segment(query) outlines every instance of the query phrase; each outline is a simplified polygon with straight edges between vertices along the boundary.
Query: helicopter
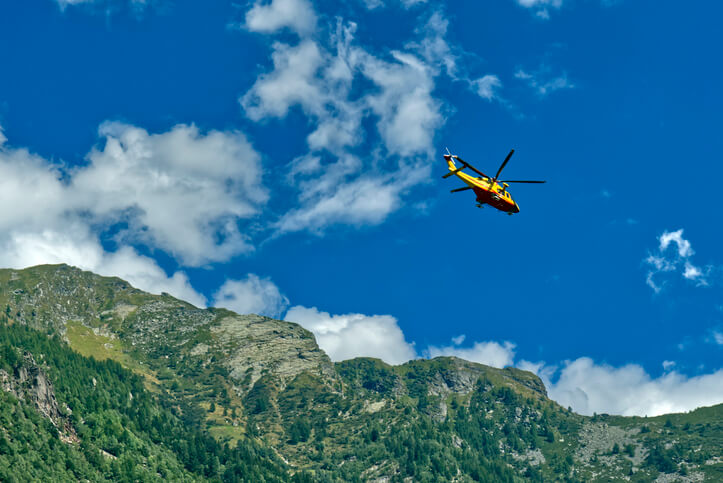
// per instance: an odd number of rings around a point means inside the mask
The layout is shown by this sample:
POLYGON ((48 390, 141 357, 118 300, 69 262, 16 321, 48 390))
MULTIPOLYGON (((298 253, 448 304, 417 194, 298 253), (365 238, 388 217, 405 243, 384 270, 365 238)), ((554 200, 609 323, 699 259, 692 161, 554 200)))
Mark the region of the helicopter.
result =
POLYGON ((490 177, 463 160, 459 156, 450 154, 449 148, 444 156, 450 171, 441 177, 446 179, 454 174, 463 181, 467 186, 451 190, 451 194, 472 189, 476 195, 477 207, 481 209, 485 203, 501 211, 511 215, 520 211, 519 207, 507 190, 509 183, 543 183, 547 181, 525 180, 498 180, 500 174, 514 153, 514 149, 512 149, 502 163, 494 177, 490 177), (467 168, 480 176, 474 177, 461 171, 467 168), (462 165, 457 167, 455 160, 462 165))

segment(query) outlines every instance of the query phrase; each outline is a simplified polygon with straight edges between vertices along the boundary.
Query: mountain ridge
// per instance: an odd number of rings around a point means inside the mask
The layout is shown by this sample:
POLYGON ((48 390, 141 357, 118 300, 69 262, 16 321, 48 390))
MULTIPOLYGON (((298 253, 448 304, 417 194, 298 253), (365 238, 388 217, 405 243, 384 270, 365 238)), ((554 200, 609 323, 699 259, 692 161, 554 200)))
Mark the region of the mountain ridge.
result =
MULTIPOLYGON (((514 368, 498 369, 452 357, 414 360, 395 366, 368 357, 332 363, 309 332, 297 324, 255 315, 239 315, 225 309, 197 307, 166 294, 154 295, 138 290, 119 278, 100 276, 65 265, 43 265, 22 270, 0 269, 0 312, 8 327, 27 326, 62 338, 74 351, 97 360, 112 360, 141 377, 148 396, 171 409, 180 418, 222 445, 265 448, 279 455, 287 466, 288 478, 307 478, 311 481, 506 481, 594 481, 620 477, 652 482, 659 474, 703 478, 722 472, 720 406, 683 415, 666 415, 666 419, 576 415, 548 399, 544 383, 534 374, 514 368)), ((257 466, 278 476, 278 468, 257 466)), ((216 463, 210 462, 204 471, 210 472, 216 463)), ((217 470, 230 462, 224 458, 217 470)))

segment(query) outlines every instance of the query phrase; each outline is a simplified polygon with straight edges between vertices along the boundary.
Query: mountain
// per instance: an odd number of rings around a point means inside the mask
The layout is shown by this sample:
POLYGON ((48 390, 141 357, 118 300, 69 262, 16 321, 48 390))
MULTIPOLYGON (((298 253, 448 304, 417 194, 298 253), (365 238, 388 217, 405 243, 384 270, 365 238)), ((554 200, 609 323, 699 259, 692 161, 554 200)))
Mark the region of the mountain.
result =
POLYGON ((723 481, 723 405, 654 418, 578 415, 550 400, 539 377, 514 368, 498 369, 450 357, 411 361, 395 367, 369 357, 334 363, 317 345, 312 334, 296 324, 254 315, 239 315, 224 309, 200 309, 166 294, 154 295, 137 290, 121 279, 103 277, 61 264, 0 272, 0 480, 64 480, 313 481, 491 481, 723 481))

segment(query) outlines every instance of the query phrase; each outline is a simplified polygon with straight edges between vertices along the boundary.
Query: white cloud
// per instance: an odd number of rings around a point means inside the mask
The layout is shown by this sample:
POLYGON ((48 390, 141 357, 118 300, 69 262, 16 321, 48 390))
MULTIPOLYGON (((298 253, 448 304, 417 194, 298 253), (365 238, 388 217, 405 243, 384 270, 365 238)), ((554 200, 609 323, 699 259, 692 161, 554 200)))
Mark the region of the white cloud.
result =
POLYGON ((90 151, 87 165, 63 172, 60 168, 25 150, 0 145, 0 231, 37 232, 46 228, 61 232, 64 225, 74 221, 92 225, 98 234, 118 222, 127 226, 117 236, 117 240, 143 243, 153 248, 160 248, 177 257, 182 263, 193 265, 222 260, 253 248, 237 226, 238 221, 256 215, 268 196, 261 184, 260 158, 241 133, 212 131, 203 136, 194 126, 179 125, 164 133, 152 134, 133 126, 116 123, 104 123, 99 132, 105 139, 104 148, 90 151))
MULTIPOLYGON (((556 382, 551 382, 551 372, 542 365, 537 366, 537 373, 544 381, 550 397, 564 407, 571 407, 580 414, 606 413, 623 415, 654 416, 668 413, 689 411, 699 407, 717 404, 723 401, 723 369, 710 374, 688 377, 674 371, 666 372, 658 378, 651 378, 640 365, 631 364, 616 368, 605 364, 598 364, 589 358, 583 357, 574 361, 565 363, 556 382)), ((534 365, 527 364, 526 369, 535 369, 534 365)))
POLYGON ((356 314, 334 315, 319 311, 316 307, 308 308, 301 306, 294 306, 286 313, 285 320, 298 323, 314 334, 321 349, 325 351, 334 362, 359 357, 372 357, 379 358, 390 364, 400 364, 416 357, 414 346, 406 341, 403 333, 394 317, 387 315, 369 315, 356 314))
POLYGON ((307 0, 271 0, 270 3, 255 2, 254 6, 246 13, 245 19, 247 28, 252 31, 266 33, 272 33, 287 27, 301 35, 312 33, 315 29, 317 18, 312 4, 307 0))
POLYGON ((85 196, 61 180, 62 174, 57 167, 23 149, 15 149, 3 143, 0 147, 0 266, 18 268, 47 263, 66 263, 103 275, 123 277, 138 288, 155 293, 166 292, 200 306, 205 306, 205 298, 194 290, 183 272, 177 272, 169 277, 154 260, 140 255, 130 247, 123 247, 114 252, 107 252, 103 247, 87 215, 95 207, 91 204, 83 204, 85 196))
POLYGON ((37 232, 14 232, 4 235, 0 244, 0 266, 20 269, 41 264, 53 264, 64 263, 105 276, 117 276, 127 281, 135 287, 148 292, 157 294, 164 292, 203 308, 207 300, 192 288, 185 273, 178 271, 169 277, 153 259, 140 255, 131 247, 123 247, 115 252, 106 252, 96 238, 81 224, 65 227, 65 233, 49 230, 44 230, 37 232))
POLYGON ((359 55, 363 58, 361 69, 365 76, 376 84, 379 89, 377 94, 370 94, 365 98, 370 110, 378 116, 377 128, 389 153, 405 156, 420 154, 433 155, 433 150, 431 142, 437 129, 442 126, 441 103, 432 96, 434 71, 416 56, 399 51, 392 51, 393 62, 385 61, 365 53, 359 55))
POLYGON ((261 278, 254 274, 248 274, 247 278, 240 280, 227 280, 213 297, 215 306, 229 309, 241 314, 253 313, 273 317, 279 317, 289 304, 288 299, 281 294, 277 286, 268 278, 261 278))
POLYGON ((252 87, 240 100, 249 118, 259 120, 268 117, 285 117, 291 107, 298 105, 308 117, 315 121, 316 129, 307 137, 311 150, 327 149, 340 156, 345 148, 355 146, 361 139, 361 123, 364 115, 374 114, 377 119, 377 127, 388 153, 404 156, 430 152, 432 135, 442 122, 441 105, 432 95, 435 71, 419 57, 408 52, 392 51, 392 61, 383 60, 352 44, 356 26, 339 24, 330 47, 335 50, 333 54, 318 43, 307 38, 294 47, 280 43, 274 44, 272 56, 274 67, 272 72, 260 76, 252 87), (352 82, 361 76, 371 81, 378 87, 359 99, 351 99, 352 82))
POLYGON ((659 245, 657 253, 649 254, 644 261, 650 268, 646 276, 646 284, 652 288, 655 293, 660 293, 668 281, 662 275, 674 272, 680 272, 681 277, 694 282, 700 286, 707 286, 711 267, 701 268, 693 264, 690 259, 695 253, 689 240, 683 238, 683 228, 672 232, 664 231, 659 238, 659 245), (675 246, 674 254, 670 256, 670 249, 675 246))
POLYGON ((535 71, 531 73, 520 69, 514 74, 515 78, 519 79, 527 83, 529 87, 533 89, 540 98, 545 97, 553 92, 563 89, 571 89, 576 86, 567 79, 567 74, 563 72, 560 76, 551 75, 549 66, 543 64, 535 71))
POLYGON ((493 341, 483 342, 476 342, 470 347, 459 347, 464 340, 464 336, 452 338, 453 345, 441 347, 431 346, 426 350, 426 355, 431 358, 442 356, 453 356, 470 361, 495 367, 500 368, 512 365, 514 361, 515 350, 515 344, 506 341, 501 344, 493 341))
POLYGON ((4 144, 0 148, 0 236, 20 227, 30 228, 37 230, 54 225, 65 210, 74 208, 75 203, 67 197, 67 190, 60 180, 60 174, 56 168, 38 156, 34 155, 23 149, 13 149, 4 144))
POLYGON ((98 132, 106 141, 102 150, 94 149, 88 156, 89 164, 73 172, 69 195, 81 199, 80 209, 88 210, 103 221, 124 221, 129 227, 120 236, 166 250, 188 265, 199 265, 212 261, 227 260, 236 254, 253 250, 246 237, 238 228, 237 221, 255 216, 269 196, 261 184, 260 158, 242 133, 213 131, 203 135, 195 126, 179 125, 164 133, 152 134, 138 127, 119 123, 104 123, 98 132))
POLYGON ((150 258, 140 255, 133 247, 134 243, 143 243, 151 249, 163 249, 187 264, 199 264, 215 260, 226 260, 232 255, 251 248, 237 226, 239 220, 253 216, 268 197, 262 185, 259 157, 241 133, 213 131, 203 135, 193 126, 177 126, 165 133, 151 134, 137 127, 116 123, 105 123, 99 129, 106 142, 102 149, 94 149, 88 156, 86 165, 66 170, 24 149, 9 146, 4 139, 0 147, 0 266, 23 267, 44 263, 66 263, 104 275, 120 276, 141 289, 156 293, 163 291, 201 306, 206 304, 205 298, 193 289, 184 273, 177 272, 169 276, 150 258), (104 248, 101 241, 112 233, 117 248, 112 252, 104 248))
POLYGON ((428 166, 419 166, 416 171, 412 170, 396 177, 390 175, 364 176, 348 182, 328 183, 329 178, 325 175, 302 184, 302 207, 287 212, 276 224, 279 233, 307 230, 320 235, 325 228, 335 223, 359 226, 369 224, 374 225, 382 222, 401 205, 401 193, 422 175, 428 173, 428 166))
POLYGON ((273 69, 261 75, 240 101, 248 117, 257 121, 269 118, 283 118, 296 106, 309 120, 312 127, 307 139, 308 152, 299 156, 289 164, 288 180, 298 191, 298 205, 282 216, 275 225, 278 233, 307 230, 320 234, 331 225, 342 224, 357 226, 380 223, 403 204, 402 196, 406 190, 428 179, 434 134, 443 123, 442 104, 431 94, 442 66, 452 69, 453 59, 442 37, 446 31, 446 20, 434 13, 418 32, 423 38, 382 58, 357 45, 354 38, 356 25, 338 20, 336 28, 330 35, 313 39, 303 39, 293 46, 276 42, 272 48, 273 69), (375 86, 360 93, 352 87, 364 81, 375 86), (355 150, 366 137, 372 144, 361 152, 355 150), (364 119, 369 119, 377 131, 365 130, 364 119))
POLYGON ((328 90, 333 89, 333 82, 328 83, 317 75, 322 68, 329 65, 327 54, 312 40, 306 39, 295 46, 279 43, 273 45, 272 59, 274 68, 272 72, 260 76, 252 87, 240 100, 248 116, 255 121, 268 117, 285 117, 290 107, 300 105, 308 115, 317 117, 324 114, 325 104, 333 99, 329 97, 328 90))
POLYGON ((689 280, 701 280, 704 285, 706 280, 702 279, 703 275, 702 271, 697 267, 691 264, 690 262, 686 261, 684 265, 683 277, 689 280))
POLYGON ((472 89, 482 98, 489 101, 494 100, 497 96, 497 90, 501 88, 502 84, 499 78, 495 75, 486 75, 481 78, 471 81, 472 89))
POLYGON ((677 247, 678 255, 684 258, 691 257, 694 253, 690 242, 682 237, 683 229, 680 229, 674 232, 669 232, 665 231, 659 238, 659 250, 664 253, 671 244, 671 243, 675 243, 677 247))

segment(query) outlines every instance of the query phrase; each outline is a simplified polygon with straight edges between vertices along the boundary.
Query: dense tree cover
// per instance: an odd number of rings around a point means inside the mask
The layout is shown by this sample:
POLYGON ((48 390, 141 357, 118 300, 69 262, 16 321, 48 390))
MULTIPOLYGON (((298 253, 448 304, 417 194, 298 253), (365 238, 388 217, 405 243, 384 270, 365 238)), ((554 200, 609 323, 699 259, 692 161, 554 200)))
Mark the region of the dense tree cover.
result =
POLYGON ((112 360, 99 361, 81 356, 71 350, 58 337, 49 337, 33 329, 4 321, 0 326, 0 366, 10 374, 16 374, 24 363, 24 351, 31 353, 54 383, 56 396, 62 408, 68 406, 67 416, 81 441, 77 444, 64 443, 50 420, 42 418, 29 404, 21 402, 8 393, 0 392, 0 417, 2 433, 0 440, 0 474, 4 482, 18 476, 22 479, 53 479, 73 481, 80 479, 127 481, 166 479, 181 480, 207 479, 221 481, 287 481, 287 474, 283 465, 271 451, 249 441, 241 441, 234 447, 222 445, 200 429, 198 412, 189 407, 173 406, 145 389, 141 378, 112 360))
POLYGON ((565 434, 578 428, 571 417, 557 413, 538 400, 523 396, 508 387, 494 384, 482 376, 469 394, 448 394, 443 397, 429 393, 430 383, 441 368, 447 370, 446 361, 427 361, 411 363, 401 370, 372 359, 357 359, 336 364, 347 389, 344 394, 336 393, 320 379, 306 374, 299 375, 280 391, 265 380, 247 396, 246 405, 254 409, 254 424, 262 428, 283 427, 286 454, 313 471, 314 481, 364 481, 375 476, 376 468, 396 482, 408 481, 433 482, 450 481, 513 482, 524 476, 531 481, 543 481, 554 471, 569 474, 572 463, 571 458, 556 457, 552 466, 536 467, 510 457, 511 453, 523 454, 530 449, 554 445, 555 434, 565 434))

